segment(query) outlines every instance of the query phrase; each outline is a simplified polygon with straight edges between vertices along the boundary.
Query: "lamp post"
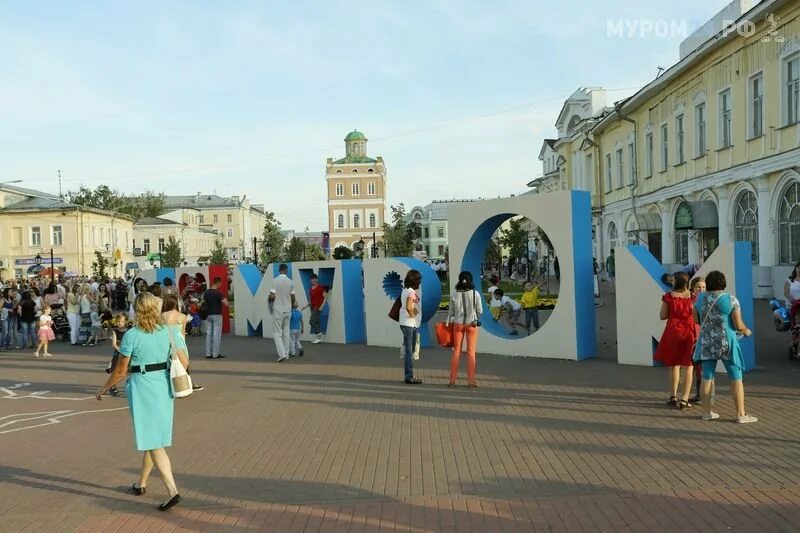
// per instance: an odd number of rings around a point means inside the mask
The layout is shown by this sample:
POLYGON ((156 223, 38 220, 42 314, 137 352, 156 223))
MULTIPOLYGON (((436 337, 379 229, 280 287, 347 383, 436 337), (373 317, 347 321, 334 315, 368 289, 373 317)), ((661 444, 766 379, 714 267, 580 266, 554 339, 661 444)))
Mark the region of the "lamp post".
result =
MULTIPOLYGON (((34 259, 35 264, 37 267, 41 267, 42 263, 43 260, 40 254, 38 252, 34 259)), ((38 268, 37 271, 37 275, 40 270, 41 272, 41 268, 38 268)))
POLYGON ((362 260, 363 260, 364 241, 362 236, 362 238, 356 243, 356 250, 362 260))

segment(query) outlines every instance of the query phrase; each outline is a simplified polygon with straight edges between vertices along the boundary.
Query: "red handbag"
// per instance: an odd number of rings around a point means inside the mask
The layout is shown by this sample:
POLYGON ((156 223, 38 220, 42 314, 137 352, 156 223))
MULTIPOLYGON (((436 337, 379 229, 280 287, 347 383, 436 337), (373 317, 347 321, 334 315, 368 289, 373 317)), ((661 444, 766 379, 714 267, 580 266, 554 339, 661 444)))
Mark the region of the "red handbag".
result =
POLYGON ((454 346, 453 333, 453 325, 441 322, 436 324, 435 328, 437 339, 438 344, 443 347, 449 348, 454 346))

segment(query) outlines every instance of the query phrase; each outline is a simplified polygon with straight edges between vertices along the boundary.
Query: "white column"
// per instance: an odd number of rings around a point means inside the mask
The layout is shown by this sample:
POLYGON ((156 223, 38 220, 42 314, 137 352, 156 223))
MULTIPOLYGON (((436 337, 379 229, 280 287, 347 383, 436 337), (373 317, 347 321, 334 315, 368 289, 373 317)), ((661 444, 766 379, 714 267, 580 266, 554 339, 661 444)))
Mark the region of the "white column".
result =
POLYGON ((768 179, 763 176, 753 181, 757 192, 758 220, 758 250, 759 264, 756 277, 757 283, 755 294, 756 298, 767 298, 775 296, 772 281, 772 266, 776 264, 775 243, 779 241, 773 236, 770 218, 770 196, 768 179))
POLYGON ((724 244, 732 241, 731 227, 729 217, 730 192, 725 188, 716 189, 718 200, 718 228, 719 244, 724 244))
POLYGON ((662 228, 662 264, 670 264, 674 263, 674 220, 672 220, 671 211, 671 204, 669 200, 665 201, 659 202, 659 207, 661 212, 662 228))

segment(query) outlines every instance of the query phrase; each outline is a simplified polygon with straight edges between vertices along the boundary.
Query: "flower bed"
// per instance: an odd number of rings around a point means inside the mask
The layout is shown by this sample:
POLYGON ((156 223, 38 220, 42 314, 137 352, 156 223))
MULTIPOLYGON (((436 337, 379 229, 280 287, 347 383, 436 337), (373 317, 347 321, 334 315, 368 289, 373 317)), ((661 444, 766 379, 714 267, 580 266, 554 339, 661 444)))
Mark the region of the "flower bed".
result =
MULTIPOLYGON (((554 309, 557 302, 557 297, 539 297, 539 303, 536 309, 543 310, 550 310, 554 309)), ((449 301, 442 301, 439 305, 439 311, 449 311, 449 301)))

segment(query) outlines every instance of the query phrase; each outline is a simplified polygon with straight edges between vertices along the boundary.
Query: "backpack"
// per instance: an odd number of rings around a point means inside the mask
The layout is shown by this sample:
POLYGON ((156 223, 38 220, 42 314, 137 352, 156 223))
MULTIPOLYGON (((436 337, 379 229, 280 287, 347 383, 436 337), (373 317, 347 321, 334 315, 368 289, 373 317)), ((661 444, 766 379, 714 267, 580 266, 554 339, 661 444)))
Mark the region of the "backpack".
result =
POLYGON ((398 297, 393 304, 388 314, 389 318, 399 323, 400 316, 400 312, 402 305, 400 296, 398 297))

